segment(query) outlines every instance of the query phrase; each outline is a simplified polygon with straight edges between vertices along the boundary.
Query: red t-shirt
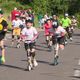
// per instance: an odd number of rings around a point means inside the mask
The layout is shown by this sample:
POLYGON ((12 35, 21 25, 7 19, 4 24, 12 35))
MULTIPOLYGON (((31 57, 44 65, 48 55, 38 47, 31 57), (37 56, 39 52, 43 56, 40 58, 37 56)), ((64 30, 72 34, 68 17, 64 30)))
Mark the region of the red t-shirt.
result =
POLYGON ((15 20, 15 16, 17 15, 20 15, 21 13, 19 11, 15 10, 14 9, 11 13, 11 21, 15 20))

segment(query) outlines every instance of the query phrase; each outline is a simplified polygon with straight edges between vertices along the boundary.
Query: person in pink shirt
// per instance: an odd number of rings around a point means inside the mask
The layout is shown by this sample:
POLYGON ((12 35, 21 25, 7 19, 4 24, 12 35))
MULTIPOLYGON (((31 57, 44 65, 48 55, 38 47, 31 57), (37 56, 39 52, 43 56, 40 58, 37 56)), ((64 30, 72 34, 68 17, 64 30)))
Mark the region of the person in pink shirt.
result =
POLYGON ((52 28, 52 23, 51 19, 47 19, 46 23, 44 25, 45 34, 46 38, 46 41, 51 52, 52 48, 51 50, 52 42, 52 36, 49 30, 52 28))

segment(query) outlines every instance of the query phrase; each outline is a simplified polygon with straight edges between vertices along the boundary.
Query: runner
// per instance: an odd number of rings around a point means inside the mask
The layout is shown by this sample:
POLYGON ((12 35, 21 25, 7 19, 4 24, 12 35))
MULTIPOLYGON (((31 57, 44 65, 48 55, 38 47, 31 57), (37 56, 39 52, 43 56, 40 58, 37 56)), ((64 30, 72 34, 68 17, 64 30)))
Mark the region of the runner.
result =
POLYGON ((70 30, 71 22, 70 18, 69 18, 67 13, 65 13, 64 18, 61 19, 60 23, 61 23, 63 28, 65 29, 67 33, 65 37, 65 44, 67 44, 67 39, 71 39, 72 36, 71 35, 70 30))
POLYGON ((60 24, 56 25, 56 22, 53 27, 50 31, 52 34, 53 32, 52 41, 53 39, 54 51, 54 60, 53 65, 57 65, 58 64, 59 52, 59 48, 63 50, 64 48, 64 37, 66 33, 65 29, 63 28, 61 28, 63 27, 58 25, 60 24))
POLYGON ((73 30, 77 27, 78 23, 78 22, 75 16, 72 16, 71 19, 71 26, 73 30))
POLYGON ((28 69, 29 71, 34 67, 32 66, 36 67, 38 64, 35 58, 35 50, 34 46, 35 40, 38 36, 38 32, 37 31, 33 26, 33 22, 30 20, 26 20, 26 27, 23 29, 21 33, 23 34, 21 36, 24 41, 24 43, 25 49, 27 53, 28 63, 28 69))
POLYGON ((20 48, 20 39, 21 27, 20 29, 21 25, 23 25, 22 21, 20 20, 20 16, 18 15, 16 15, 16 19, 12 21, 12 31, 13 29, 12 34, 12 46, 13 46, 15 38, 16 36, 17 38, 17 46, 15 47, 20 48))
POLYGON ((12 9, 11 16, 11 21, 15 20, 17 18, 14 16, 18 15, 20 16, 20 14, 21 14, 19 10, 15 7, 13 11, 12 9))
POLYGON ((47 19, 46 23, 44 24, 45 34, 47 44, 50 50, 51 52, 52 50, 52 36, 50 32, 48 31, 52 28, 52 24, 51 19, 47 19))
POLYGON ((1 52, 0 55, 1 53, 0 58, 0 63, 5 63, 5 51, 4 44, 4 40, 3 40, 7 31, 7 27, 8 25, 4 18, 3 17, 3 12, 4 11, 0 10, 0 48, 1 52))

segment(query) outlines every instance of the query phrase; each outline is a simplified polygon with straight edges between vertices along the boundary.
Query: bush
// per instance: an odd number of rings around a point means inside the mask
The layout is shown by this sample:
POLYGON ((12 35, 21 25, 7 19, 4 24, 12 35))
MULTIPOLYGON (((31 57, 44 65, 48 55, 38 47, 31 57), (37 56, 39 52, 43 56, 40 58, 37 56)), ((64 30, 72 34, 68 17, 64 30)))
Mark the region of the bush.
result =
POLYGON ((25 7, 18 3, 20 2, 17 2, 17 3, 13 1, 10 1, 6 3, 2 3, 0 6, 5 12, 11 12, 9 11, 13 10, 14 7, 20 8, 24 8, 25 7))

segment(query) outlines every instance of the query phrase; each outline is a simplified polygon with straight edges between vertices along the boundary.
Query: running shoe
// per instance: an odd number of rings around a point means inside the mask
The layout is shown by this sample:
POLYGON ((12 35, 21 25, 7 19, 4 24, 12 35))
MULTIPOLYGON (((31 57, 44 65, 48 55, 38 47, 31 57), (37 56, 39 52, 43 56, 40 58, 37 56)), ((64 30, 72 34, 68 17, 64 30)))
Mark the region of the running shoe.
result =
POLYGON ((2 64, 3 63, 5 63, 5 58, 3 56, 1 59, 2 64))
POLYGON ((38 66, 38 64, 36 60, 33 61, 33 66, 36 67, 38 66))

